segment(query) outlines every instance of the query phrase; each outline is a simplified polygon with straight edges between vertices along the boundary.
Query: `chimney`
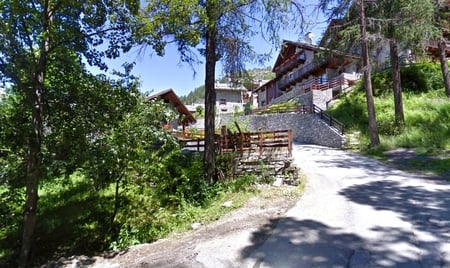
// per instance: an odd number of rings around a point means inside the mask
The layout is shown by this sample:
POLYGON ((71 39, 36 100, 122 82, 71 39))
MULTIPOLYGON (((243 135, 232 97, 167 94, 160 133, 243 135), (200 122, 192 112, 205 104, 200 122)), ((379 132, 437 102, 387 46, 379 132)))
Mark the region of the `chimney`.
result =
POLYGON ((312 44, 312 40, 314 36, 312 32, 308 32, 305 36, 305 43, 310 44, 312 44))

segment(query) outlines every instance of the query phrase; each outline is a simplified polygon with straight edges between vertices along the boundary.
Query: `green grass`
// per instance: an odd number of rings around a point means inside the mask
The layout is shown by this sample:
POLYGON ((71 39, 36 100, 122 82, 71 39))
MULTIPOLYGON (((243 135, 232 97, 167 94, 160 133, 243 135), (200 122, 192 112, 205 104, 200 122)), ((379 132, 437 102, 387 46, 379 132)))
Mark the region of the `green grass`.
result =
POLYGON ((364 91, 357 89, 347 94, 328 111, 347 126, 347 133, 358 133, 359 145, 352 149, 379 159, 386 160, 384 152, 398 148, 411 148, 415 150, 418 157, 409 162, 405 161, 407 169, 429 172, 446 177, 450 174, 450 101, 446 96, 443 88, 438 88, 434 90, 407 90, 403 92, 403 100, 405 120, 405 130, 398 129, 394 123, 394 103, 392 93, 389 89, 376 88, 378 94, 375 98, 376 115, 381 144, 380 148, 369 149, 368 121, 364 91))
POLYGON ((294 100, 291 100, 287 102, 270 105, 270 106, 264 109, 257 112, 257 114, 261 115, 264 114, 283 113, 292 112, 299 108, 300 103, 298 101, 294 100))
MULTIPOLYGON (((112 230, 110 222, 114 204, 114 184, 106 185, 101 188, 97 187, 92 180, 77 172, 70 176, 43 181, 40 186, 39 196, 38 222, 36 228, 36 247, 33 253, 33 265, 39 265, 51 260, 74 255, 93 255, 106 250, 124 248, 134 244, 149 242, 191 229, 192 223, 197 222, 205 224, 218 219, 231 210, 244 205, 248 199, 260 192, 255 186, 256 177, 249 175, 240 177, 230 181, 217 183, 204 190, 207 197, 205 201, 200 204, 183 201, 176 207, 161 207, 151 187, 143 187, 130 183, 123 188, 121 194, 121 208, 116 217, 112 230), (233 205, 229 208, 221 205, 226 201, 232 201, 233 205)), ((3 216, 0 222, 0 267, 14 266, 20 244, 22 219, 21 212, 23 201, 19 202, 3 199, 7 195, 1 195, 3 201, 7 202, 8 208, 1 211, 3 216)), ((11 193, 13 191, 2 186, 0 190, 0 194, 11 193)), ((23 198, 24 194, 23 189, 17 189, 17 197, 23 198)))

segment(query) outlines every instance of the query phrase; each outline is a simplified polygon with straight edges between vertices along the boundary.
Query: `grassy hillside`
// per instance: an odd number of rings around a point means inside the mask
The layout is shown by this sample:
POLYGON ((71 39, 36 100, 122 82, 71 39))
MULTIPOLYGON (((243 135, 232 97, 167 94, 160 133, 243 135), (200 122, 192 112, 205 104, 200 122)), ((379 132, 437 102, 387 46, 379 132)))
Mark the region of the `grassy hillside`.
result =
POLYGON ((394 103, 389 72, 375 74, 373 81, 375 96, 376 113, 381 142, 381 147, 374 150, 368 150, 369 141, 367 113, 364 89, 360 83, 355 90, 343 97, 328 111, 347 126, 347 133, 352 133, 358 138, 359 142, 353 149, 384 159, 386 151, 398 148, 404 148, 413 149, 417 155, 421 156, 422 161, 418 160, 410 163, 411 168, 432 172, 441 175, 448 176, 450 169, 450 101, 445 95, 438 65, 427 63, 423 63, 402 69, 403 99, 406 128, 402 131, 396 128, 394 124, 394 103))

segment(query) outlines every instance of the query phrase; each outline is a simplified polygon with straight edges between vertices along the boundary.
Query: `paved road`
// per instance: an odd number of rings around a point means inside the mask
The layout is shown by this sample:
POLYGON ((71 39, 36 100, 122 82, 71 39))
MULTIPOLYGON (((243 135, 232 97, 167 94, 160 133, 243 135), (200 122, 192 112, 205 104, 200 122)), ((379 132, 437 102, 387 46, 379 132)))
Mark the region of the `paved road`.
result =
MULTIPOLYGON (((450 184, 399 171, 386 166, 377 161, 344 151, 310 145, 296 145, 293 152, 297 166, 301 167, 309 178, 305 193, 294 208, 289 211, 280 221, 270 236, 262 246, 248 245, 241 250, 243 266, 251 267, 450 267, 450 184)), ((257 237, 259 231, 253 233, 257 237)))
POLYGON ((142 245, 118 254, 117 259, 87 260, 94 267, 196 267, 228 268, 233 267, 290 267, 301 268, 324 267, 349 267, 353 268, 376 267, 423 267, 427 268, 450 267, 450 184, 445 182, 403 172, 388 167, 377 161, 344 151, 310 145, 295 145, 293 153, 297 164, 309 176, 305 192, 296 205, 277 221, 262 223, 256 226, 244 221, 245 217, 231 217, 233 229, 224 229, 220 235, 205 233, 215 226, 204 226, 205 230, 194 236, 188 236, 177 243, 169 239, 168 244, 162 241, 147 245, 142 245), (126 265, 119 263, 122 257, 127 260, 126 265))

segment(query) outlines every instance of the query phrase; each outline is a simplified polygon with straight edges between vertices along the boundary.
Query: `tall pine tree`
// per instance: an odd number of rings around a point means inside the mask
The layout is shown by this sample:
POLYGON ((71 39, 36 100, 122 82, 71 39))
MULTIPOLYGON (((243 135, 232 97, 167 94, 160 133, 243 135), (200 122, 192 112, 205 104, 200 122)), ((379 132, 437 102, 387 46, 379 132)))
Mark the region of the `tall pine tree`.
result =
POLYGON ((143 20, 144 26, 137 29, 138 41, 155 49, 159 55, 163 55, 165 46, 171 43, 176 43, 182 61, 190 63, 199 62, 194 49, 198 49, 205 60, 205 147, 204 156, 207 180, 211 183, 215 181, 215 112, 216 94, 215 90, 216 68, 216 63, 221 60, 225 74, 229 74, 233 77, 239 77, 245 69, 245 63, 249 61, 260 61, 264 59, 264 55, 258 55, 249 44, 255 35, 261 35, 274 45, 279 45, 278 30, 288 27, 298 28, 303 24, 302 17, 303 6, 296 0, 234 0, 230 1, 220 0, 149 0, 143 20))

